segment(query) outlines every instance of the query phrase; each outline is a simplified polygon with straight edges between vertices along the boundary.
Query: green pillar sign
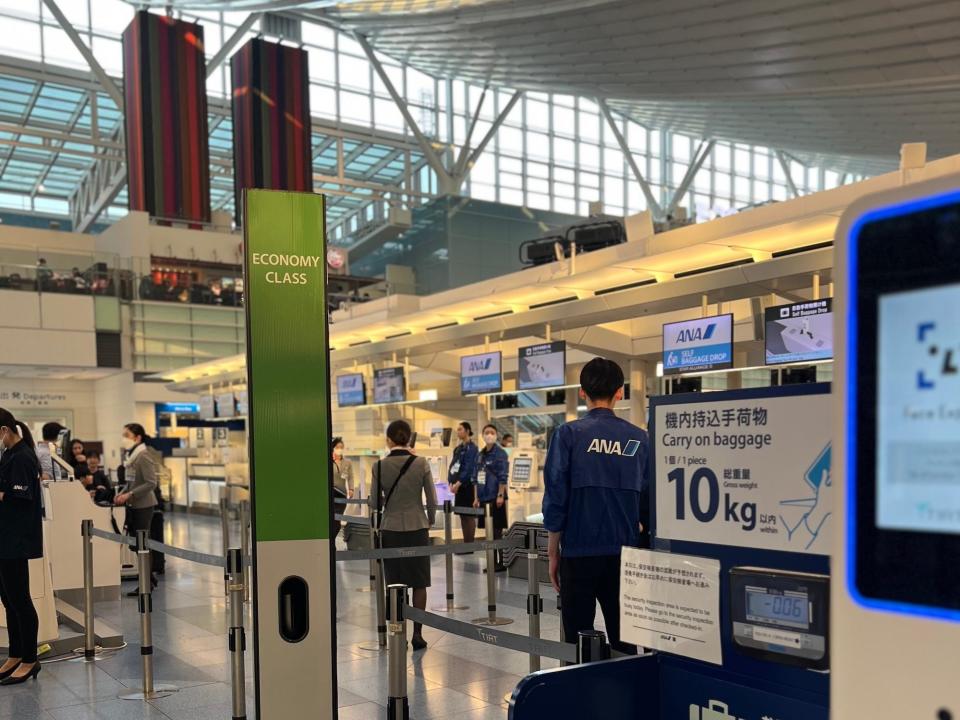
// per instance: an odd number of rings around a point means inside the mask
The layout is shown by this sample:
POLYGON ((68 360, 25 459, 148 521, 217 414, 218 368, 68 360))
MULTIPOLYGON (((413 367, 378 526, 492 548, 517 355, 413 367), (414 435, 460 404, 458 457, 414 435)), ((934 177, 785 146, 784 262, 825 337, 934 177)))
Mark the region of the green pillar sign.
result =
POLYGON ((330 538, 332 490, 329 476, 330 398, 325 248, 324 197, 310 193, 247 190, 244 198, 245 264, 250 457, 254 547, 254 642, 257 715, 260 720, 286 720, 293 717, 336 718, 334 549, 330 538))

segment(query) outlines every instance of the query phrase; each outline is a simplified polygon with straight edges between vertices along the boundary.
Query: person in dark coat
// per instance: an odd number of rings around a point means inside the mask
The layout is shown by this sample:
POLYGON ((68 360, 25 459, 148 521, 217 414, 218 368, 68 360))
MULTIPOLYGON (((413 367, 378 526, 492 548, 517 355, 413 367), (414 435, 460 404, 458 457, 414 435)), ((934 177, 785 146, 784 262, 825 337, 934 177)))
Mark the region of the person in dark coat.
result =
POLYGON ((0 685, 19 684, 37 676, 41 668, 37 655, 39 620, 30 594, 29 560, 43 557, 42 504, 39 461, 36 454, 34 441, 27 425, 17 421, 9 410, 0 407, 0 446, 4 450, 0 459, 0 600, 6 613, 9 642, 8 658, 0 667, 0 685))

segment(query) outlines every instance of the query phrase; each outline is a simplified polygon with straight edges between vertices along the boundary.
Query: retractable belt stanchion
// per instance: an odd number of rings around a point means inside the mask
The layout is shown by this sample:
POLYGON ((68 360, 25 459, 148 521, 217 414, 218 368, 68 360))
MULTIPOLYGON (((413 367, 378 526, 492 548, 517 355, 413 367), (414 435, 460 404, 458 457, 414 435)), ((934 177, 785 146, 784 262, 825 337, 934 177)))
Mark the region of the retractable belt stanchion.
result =
POLYGON ((583 663, 595 662, 601 660, 610 659, 611 655, 610 648, 606 641, 606 637, 604 631, 593 630, 579 632, 577 648, 578 662, 583 663))
POLYGON ((388 720, 409 720, 410 716, 407 692, 407 640, 405 610, 407 602, 407 586, 400 584, 392 584, 387 589, 388 594, 386 616, 388 623, 389 653, 388 660, 388 693, 387 716, 388 720))
POLYGON ((83 572, 84 586, 83 590, 84 604, 83 610, 84 616, 84 636, 83 657, 77 660, 91 661, 96 659, 96 645, 94 607, 93 549, 92 540, 93 520, 85 519, 81 521, 83 572))
MULTIPOLYGON (((445 554, 445 573, 446 601, 445 605, 432 608, 435 612, 452 612, 458 610, 470 609, 468 605, 456 605, 454 599, 453 562, 453 554, 449 552, 445 554)), ((444 535, 445 545, 450 546, 453 544, 452 536, 453 516, 453 502, 448 500, 443 502, 444 524, 444 535)))
MULTIPOLYGON (((496 616, 496 550, 492 547, 488 547, 486 551, 486 566, 488 605, 488 613, 486 617, 477 618, 473 620, 473 624, 492 626, 500 626, 513 623, 512 619, 496 616)), ((491 542, 493 537, 493 530, 492 503, 485 503, 485 541, 491 542)))
MULTIPOLYGON (((536 529, 530 529, 527 535, 527 556, 528 588, 527 607, 530 639, 540 639, 540 615, 543 609, 543 603, 539 591, 537 533, 536 529)), ((529 659, 530 673, 541 670, 540 656, 531 652, 529 659)))
MULTIPOLYGON (((369 560, 369 585, 356 588, 356 591, 364 593, 376 591, 376 560, 369 560)), ((370 529, 371 549, 373 546, 373 541, 374 529, 373 525, 374 519, 373 517, 374 513, 373 509, 369 507, 370 525, 370 529)), ((346 507, 345 505, 344 515, 346 511, 346 507)))
POLYGON ((177 691, 176 686, 154 685, 153 668, 151 571, 151 557, 146 530, 137 530, 136 539, 136 548, 139 589, 139 605, 141 637, 141 651, 143 679, 142 692, 121 694, 119 699, 132 700, 150 700, 167 696, 177 691))
POLYGON ((250 593, 249 570, 247 561, 250 556, 249 545, 249 500, 244 500, 239 502, 238 507, 238 512, 240 524, 240 550, 243 561, 241 565, 242 575, 243 573, 242 582, 244 590, 244 602, 249 601, 250 597, 250 593))
POLYGON ((246 591, 245 578, 246 569, 245 556, 241 549, 233 548, 227 551, 225 564, 229 577, 229 607, 230 621, 228 645, 231 659, 232 720, 246 720, 246 699, 244 653, 246 649, 246 643, 244 623, 244 608, 246 591))
MULTIPOLYGON (((222 542, 221 549, 224 554, 229 550, 230 544, 229 509, 228 498, 226 494, 228 490, 225 486, 221 491, 221 495, 219 501, 222 542)), ((225 571, 224 576, 224 595, 228 597, 229 593, 227 589, 228 581, 227 573, 225 571)))
MULTIPOLYGON (((370 652, 385 652, 387 648, 387 631, 385 617, 385 597, 382 559, 371 561, 374 572, 374 590, 376 602, 377 622, 377 643, 363 643, 357 646, 360 650, 370 652)), ((375 551, 381 549, 379 526, 381 520, 378 512, 371 509, 371 536, 372 546, 375 551)))

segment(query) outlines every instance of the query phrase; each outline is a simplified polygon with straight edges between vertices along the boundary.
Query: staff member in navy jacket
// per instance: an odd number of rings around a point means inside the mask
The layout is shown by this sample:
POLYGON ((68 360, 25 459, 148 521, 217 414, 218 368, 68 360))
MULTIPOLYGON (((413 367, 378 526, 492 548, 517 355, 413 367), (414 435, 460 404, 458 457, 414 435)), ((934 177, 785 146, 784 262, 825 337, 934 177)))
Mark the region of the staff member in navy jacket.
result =
MULTIPOLYGON (((507 524, 507 488, 509 469, 509 460, 506 452, 498 443, 498 431, 492 424, 488 424, 481 430, 485 446, 479 450, 476 481, 478 498, 482 507, 490 504, 493 523, 493 539, 500 539, 507 524)), ((504 572, 502 549, 496 551, 495 572, 504 572)), ((479 518, 480 527, 485 529, 485 515, 479 518)))
MULTIPOLYGON (((448 475, 449 488, 454 497, 455 506, 479 508, 476 481, 476 468, 478 456, 478 447, 473 441, 473 432, 470 422, 464 421, 457 426, 456 431, 459 443, 454 450, 448 475)), ((464 543, 474 543, 477 520, 475 515, 457 513, 460 517, 464 543)))
POLYGON ((4 451, 0 459, 0 599, 6 612, 9 641, 8 658, 0 667, 0 685, 19 684, 37 676, 41 668, 37 658, 38 618, 30 593, 29 560, 42 557, 43 551, 40 467, 31 433, 26 425, 17 421, 8 410, 0 408, 0 443, 4 451))
POLYGON ((647 432, 614 415, 613 407, 623 396, 624 376, 620 367, 611 360, 596 357, 585 365, 580 375, 581 397, 587 400, 588 413, 584 418, 562 425, 553 436, 544 469, 545 491, 543 501, 544 524, 549 533, 549 573, 554 587, 560 595, 565 639, 575 643, 579 632, 593 630, 596 605, 599 601, 611 645, 622 652, 632 652, 632 647, 620 644, 619 619, 620 555, 622 546, 640 546, 646 518, 645 507, 646 471, 649 446, 647 432))

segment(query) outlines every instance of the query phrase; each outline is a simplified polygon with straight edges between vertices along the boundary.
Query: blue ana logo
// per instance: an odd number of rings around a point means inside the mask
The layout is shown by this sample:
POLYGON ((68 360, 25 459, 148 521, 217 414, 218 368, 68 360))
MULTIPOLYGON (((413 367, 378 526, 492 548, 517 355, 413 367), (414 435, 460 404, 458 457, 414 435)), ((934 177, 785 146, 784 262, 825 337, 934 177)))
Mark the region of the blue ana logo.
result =
POLYGON ((632 457, 636 455, 640 446, 640 441, 636 440, 629 440, 622 448, 620 441, 595 438, 591 442, 587 450, 588 453, 593 453, 606 454, 627 457, 632 457))
POLYGON ((698 327, 682 329, 679 332, 676 340, 676 344, 707 340, 711 338, 716 328, 717 323, 708 323, 705 328, 698 327))
POLYGON ((468 363, 468 370, 471 372, 478 372, 490 369, 493 359, 489 357, 483 360, 473 360, 468 363))
MULTIPOLYGON (((938 346, 935 341, 930 340, 929 336, 936 330, 936 323, 932 322, 918 323, 917 330, 917 342, 922 345, 928 343, 926 350, 928 356, 939 359, 942 355, 942 362, 939 369, 939 376, 943 377, 958 374, 958 369, 954 355, 954 349, 950 348, 945 349, 938 346)), ((917 371, 916 383, 918 390, 931 390, 935 388, 936 384, 932 375, 927 373, 923 368, 917 371)))

